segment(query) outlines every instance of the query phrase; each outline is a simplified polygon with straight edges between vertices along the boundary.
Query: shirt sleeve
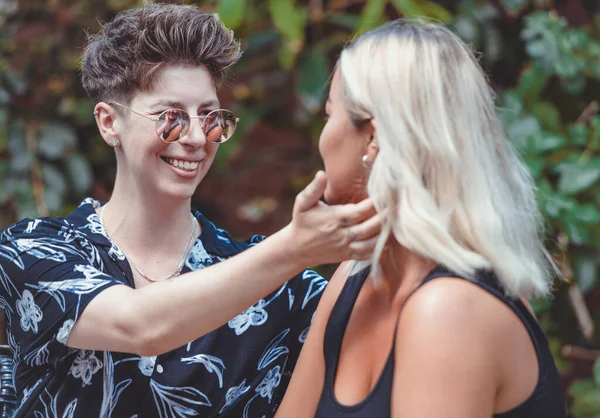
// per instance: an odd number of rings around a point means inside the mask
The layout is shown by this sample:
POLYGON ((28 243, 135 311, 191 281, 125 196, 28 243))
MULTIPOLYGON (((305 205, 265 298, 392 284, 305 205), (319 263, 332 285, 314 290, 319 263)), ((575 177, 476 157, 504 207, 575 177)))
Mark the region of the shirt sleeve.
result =
POLYGON ((51 365, 57 368, 59 362, 68 352, 67 343, 71 329, 85 308, 97 294, 111 286, 124 283, 104 273, 102 261, 95 247, 75 232, 65 229, 64 225, 56 225, 49 221, 41 221, 32 231, 31 224, 26 228, 17 224, 4 232, 0 238, 0 302, 5 312, 11 345, 20 360, 32 367, 51 365))

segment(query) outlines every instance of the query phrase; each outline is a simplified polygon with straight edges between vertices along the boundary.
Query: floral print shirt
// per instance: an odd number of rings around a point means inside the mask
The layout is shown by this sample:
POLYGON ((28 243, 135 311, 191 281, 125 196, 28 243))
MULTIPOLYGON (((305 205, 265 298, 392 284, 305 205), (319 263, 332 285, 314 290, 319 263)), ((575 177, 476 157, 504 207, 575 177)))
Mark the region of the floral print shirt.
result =
MULTIPOLYGON (((179 348, 158 356, 144 357, 127 353, 72 349, 66 346, 69 334, 79 315, 96 295, 113 285, 134 286, 132 272, 124 255, 106 234, 95 212, 100 203, 87 198, 77 209, 65 218, 26 219, 8 228, 0 234, 0 303, 5 313, 8 340, 15 357, 14 381, 18 396, 17 417, 52 418, 101 418, 272 417, 283 395, 326 281, 312 270, 305 271, 216 330, 179 348)), ((200 213, 193 211, 202 227, 202 233, 188 255, 183 272, 201 269, 228 258, 261 241, 263 237, 255 236, 246 242, 235 242, 226 231, 217 228, 200 213)))

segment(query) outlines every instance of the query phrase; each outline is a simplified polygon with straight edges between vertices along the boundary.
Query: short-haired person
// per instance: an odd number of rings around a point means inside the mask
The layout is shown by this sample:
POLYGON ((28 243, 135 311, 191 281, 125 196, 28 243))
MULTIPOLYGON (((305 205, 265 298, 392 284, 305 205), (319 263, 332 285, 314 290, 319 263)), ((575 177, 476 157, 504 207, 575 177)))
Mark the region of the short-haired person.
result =
POLYGON ((18 417, 52 418, 247 417, 271 417, 281 399, 326 281, 305 267, 352 258, 367 259, 372 252, 381 225, 370 201, 333 207, 319 201, 327 181, 322 172, 296 199, 292 223, 267 239, 257 236, 240 243, 190 207, 192 195, 212 164, 219 145, 233 135, 238 118, 220 107, 216 89, 225 72, 240 56, 239 45, 215 15, 203 13, 194 6, 148 4, 121 13, 91 37, 82 58, 82 83, 95 104, 95 119, 105 142, 116 150, 117 172, 113 194, 106 205, 88 198, 66 218, 27 219, 7 228, 0 236, 0 302, 6 314, 9 341, 16 360, 14 380, 18 395, 18 417))
POLYGON ((278 418, 566 418, 565 405, 559 376, 543 332, 526 302, 527 295, 548 293, 553 267, 542 244, 533 184, 526 168, 508 144, 495 111, 492 92, 474 56, 454 33, 440 25, 399 20, 362 35, 343 50, 333 77, 326 107, 328 120, 320 136, 319 148, 329 181, 324 195, 328 203, 352 203, 369 196, 382 216, 382 230, 371 266, 342 264, 332 279, 322 298, 284 399, 277 413, 278 418))

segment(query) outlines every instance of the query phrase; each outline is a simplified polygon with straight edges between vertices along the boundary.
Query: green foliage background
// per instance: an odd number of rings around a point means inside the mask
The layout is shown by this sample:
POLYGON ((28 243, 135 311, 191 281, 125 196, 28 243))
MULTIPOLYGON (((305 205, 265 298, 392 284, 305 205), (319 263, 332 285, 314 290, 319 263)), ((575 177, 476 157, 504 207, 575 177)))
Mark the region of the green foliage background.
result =
MULTIPOLYGON (((549 338, 576 418, 600 417, 600 339, 594 329, 600 317, 600 121, 598 100, 600 93, 600 7, 595 1, 511 0, 447 0, 443 1, 403 0, 217 0, 194 2, 206 10, 217 11, 242 41, 245 54, 221 95, 222 101, 236 112, 242 121, 236 138, 221 147, 216 163, 194 198, 194 205, 237 236, 273 232, 289 220, 293 198, 321 165, 316 145, 323 124, 322 109, 328 78, 340 48, 351 37, 393 18, 423 16, 444 22, 481 53, 481 60, 498 94, 499 111, 510 139, 522 153, 537 181, 539 203, 546 218, 550 240, 568 281, 557 284, 554 298, 532 301, 549 338)), ((86 196, 108 199, 115 170, 113 152, 100 141, 92 117, 92 105, 81 88, 78 76, 79 56, 85 41, 85 29, 93 32, 120 10, 140 4, 135 0, 0 0, 0 229, 23 217, 66 215, 86 196)))

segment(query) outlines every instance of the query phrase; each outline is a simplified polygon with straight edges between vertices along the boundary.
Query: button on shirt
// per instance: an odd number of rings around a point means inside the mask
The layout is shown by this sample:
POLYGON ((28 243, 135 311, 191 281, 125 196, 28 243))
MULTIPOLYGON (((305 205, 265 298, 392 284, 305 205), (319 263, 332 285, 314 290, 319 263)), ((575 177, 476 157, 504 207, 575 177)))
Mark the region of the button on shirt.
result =
MULTIPOLYGON (((0 236, 0 303, 5 312, 8 340, 15 357, 14 379, 18 395, 18 417, 52 418, 59 417, 77 418, 216 417, 271 417, 283 395, 326 281, 313 271, 307 270, 287 282, 271 294, 257 302, 223 326, 181 347, 158 356, 146 357, 125 353, 74 349, 66 346, 70 331, 83 310, 96 295, 114 285, 135 286, 132 272, 124 255, 106 234, 95 212, 100 203, 87 198, 77 209, 65 218, 26 219, 7 228, 0 236)), ((237 242, 225 231, 217 228, 200 213, 193 211, 203 230, 189 254, 182 273, 201 269, 228 258, 261 241, 263 237, 255 236, 246 242, 237 242)))

